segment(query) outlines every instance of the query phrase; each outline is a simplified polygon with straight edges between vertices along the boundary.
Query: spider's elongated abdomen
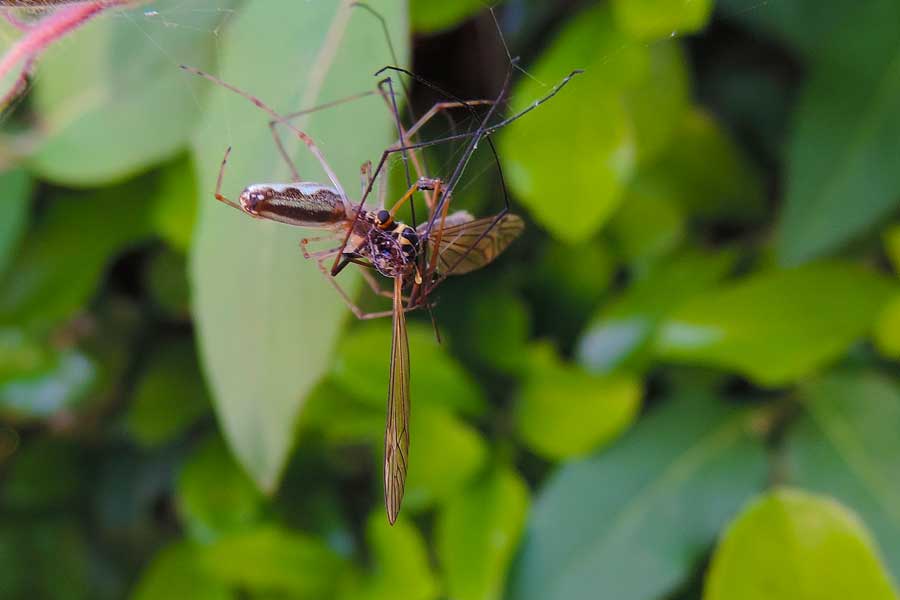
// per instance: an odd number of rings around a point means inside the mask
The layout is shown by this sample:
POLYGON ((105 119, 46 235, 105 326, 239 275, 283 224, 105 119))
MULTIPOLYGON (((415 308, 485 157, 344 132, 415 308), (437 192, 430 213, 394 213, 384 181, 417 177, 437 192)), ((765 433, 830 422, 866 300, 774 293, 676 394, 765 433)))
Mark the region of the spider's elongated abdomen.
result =
POLYGON ((337 191, 330 187, 310 182, 300 182, 289 184, 280 183, 262 184, 254 184, 246 188, 239 197, 241 208, 252 215, 297 226, 308 227, 318 227, 342 224, 348 220, 344 202, 337 191))

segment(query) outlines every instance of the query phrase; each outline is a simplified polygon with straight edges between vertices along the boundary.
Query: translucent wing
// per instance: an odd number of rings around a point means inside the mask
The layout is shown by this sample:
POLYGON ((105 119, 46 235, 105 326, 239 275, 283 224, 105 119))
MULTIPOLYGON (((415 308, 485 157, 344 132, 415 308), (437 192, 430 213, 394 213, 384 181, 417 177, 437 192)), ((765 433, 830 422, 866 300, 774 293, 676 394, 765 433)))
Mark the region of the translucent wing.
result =
POLYGON ((408 338, 402 300, 402 277, 396 277, 394 281, 393 310, 393 327, 391 351, 391 364, 384 457, 384 484, 385 504, 389 522, 393 525, 398 516, 403 495, 408 466, 409 434, 408 426, 410 409, 410 367, 408 338))
POLYGON ((460 275, 479 269, 492 261, 509 246, 511 242, 521 234, 524 229, 524 222, 519 216, 508 213, 497 222, 495 217, 473 219, 468 213, 448 215, 441 235, 436 231, 430 235, 429 252, 437 252, 436 271, 444 275, 460 275))

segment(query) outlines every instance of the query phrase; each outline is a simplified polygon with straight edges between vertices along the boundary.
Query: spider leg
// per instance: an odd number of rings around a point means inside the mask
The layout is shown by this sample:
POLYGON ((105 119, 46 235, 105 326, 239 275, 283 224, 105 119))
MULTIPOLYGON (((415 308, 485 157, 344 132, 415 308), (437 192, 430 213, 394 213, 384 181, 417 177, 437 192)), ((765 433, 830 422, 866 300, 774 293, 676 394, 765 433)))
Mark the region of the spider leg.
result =
MULTIPOLYGON (((284 125, 301 141, 302 141, 319 162, 338 194, 343 198, 348 209, 352 208, 346 194, 335 173, 314 141, 310 136, 293 125, 284 117, 258 98, 210 74, 195 68, 184 65, 179 65, 182 69, 202 77, 235 93, 246 99, 265 112, 276 122, 284 125)), ((287 156, 281 146, 282 156, 287 156)))

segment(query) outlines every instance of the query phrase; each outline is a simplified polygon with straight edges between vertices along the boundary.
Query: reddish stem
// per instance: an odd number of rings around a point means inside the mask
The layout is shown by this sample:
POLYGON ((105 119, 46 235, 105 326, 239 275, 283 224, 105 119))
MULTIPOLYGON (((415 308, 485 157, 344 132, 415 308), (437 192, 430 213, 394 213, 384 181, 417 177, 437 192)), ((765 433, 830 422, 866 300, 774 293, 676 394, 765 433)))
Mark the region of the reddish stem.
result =
POLYGON ((3 95, 4 101, 21 86, 24 79, 27 76, 34 59, 53 43, 84 24, 101 12, 109 8, 125 4, 132 0, 97 0, 93 2, 62 7, 52 14, 33 25, 9 50, 0 61, 0 79, 6 77, 17 64, 24 61, 24 65, 12 88, 3 95))

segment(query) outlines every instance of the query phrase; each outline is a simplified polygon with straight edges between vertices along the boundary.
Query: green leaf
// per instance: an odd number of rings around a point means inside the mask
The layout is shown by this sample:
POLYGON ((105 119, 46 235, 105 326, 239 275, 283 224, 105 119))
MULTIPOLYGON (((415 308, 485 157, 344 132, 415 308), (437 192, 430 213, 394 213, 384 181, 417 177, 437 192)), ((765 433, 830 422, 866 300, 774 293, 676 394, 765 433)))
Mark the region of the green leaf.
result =
POLYGON ((448 502, 438 514, 436 540, 437 553, 442 565, 448 596, 458 600, 500 600, 508 569, 523 532, 529 508, 529 494, 527 486, 519 474, 508 468, 496 468, 448 502))
POLYGON ((126 425, 132 436, 142 445, 151 447, 166 443, 183 433, 209 409, 209 401, 199 373, 199 367, 192 344, 187 340, 170 341, 162 348, 158 349, 149 357, 147 365, 137 381, 134 397, 126 418, 126 425))
MULTIPOLYGON (((488 453, 485 442, 477 430, 455 417, 448 410, 430 406, 411 409, 409 467, 409 472, 404 499, 404 508, 415 511, 449 498, 467 483, 483 466, 488 453)), ((380 439, 379 448, 384 446, 380 439)))
POLYGON ((291 532, 273 525, 260 527, 243 533, 237 533, 224 537, 207 547, 198 558, 204 569, 215 580, 260 594, 286 594, 302 600, 332 597, 340 583, 341 577, 347 569, 346 564, 319 540, 305 535, 291 532))
POLYGON ((893 267, 895 272, 900 273, 900 225, 893 225, 886 230, 883 235, 884 244, 885 248, 885 252, 893 267))
POLYGON ((703 600, 843 600, 847 598, 865 598, 869 600, 894 600, 898 597, 879 559, 876 547, 865 528, 853 513, 835 501, 796 490, 782 489, 763 496, 751 504, 732 524, 716 551, 705 586, 703 600))
MULTIPOLYGON (((688 111, 690 99, 690 83, 688 77, 688 67, 686 57, 678 43, 655 43, 649 49, 649 70, 625 95, 635 132, 638 154, 638 162, 642 164, 651 161, 667 149, 677 132, 688 111)), ((697 4, 707 0, 692 0, 697 4)))
MULTIPOLYGON (((473 416, 483 414, 486 405, 483 393, 469 374, 436 341, 431 327, 416 323, 409 323, 408 330, 411 355, 411 402, 414 407, 426 404, 445 409, 449 408, 473 416)), ((331 380, 345 391, 383 413, 386 404, 390 370, 391 327, 387 321, 362 323, 347 334, 340 343, 331 373, 331 380)))
POLYGON ((657 340, 656 351, 662 358, 674 361, 732 369, 764 386, 779 386, 806 376, 839 357, 855 342, 868 333, 880 310, 896 290, 889 280, 873 272, 850 264, 834 262, 817 264, 789 270, 767 270, 688 301, 667 318, 657 340))
POLYGON ((729 409, 714 398, 700 396, 673 400, 637 424, 621 441, 600 455, 566 465, 553 475, 537 498, 522 552, 514 570, 511 598, 519 600, 575 600, 601 598, 621 600, 651 600, 662 597, 687 578, 719 530, 748 497, 760 489, 766 480, 766 461, 763 446, 750 436, 748 414, 729 409))
POLYGON ((900 390, 893 379, 874 373, 861 372, 832 374, 805 387, 802 391, 804 415, 790 431, 787 440, 788 475, 790 483, 817 493, 828 494, 859 513, 877 539, 896 582, 900 577, 900 481, 896 476, 900 468, 900 442, 896 433, 900 427, 900 390))
POLYGON ((874 340, 876 347, 881 354, 886 357, 895 360, 900 359, 900 295, 895 295, 885 306, 877 318, 874 334, 874 340))
POLYGON ((662 319, 684 301, 709 289, 731 270, 735 258, 732 253, 703 254, 688 252, 655 266, 629 287, 622 296, 601 311, 580 338, 576 352, 578 362, 590 372, 607 373, 619 368, 628 367, 640 368, 647 360, 651 342, 662 319), (667 290, 664 295, 658 290, 667 290))
POLYGON ((614 14, 620 27, 636 38, 649 41, 699 31, 705 27, 711 16, 713 5, 712 0, 613 0, 612 5, 614 14))
POLYGON ((699 218, 732 221, 757 219, 765 214, 765 195, 760 175, 741 150, 710 114, 696 108, 686 112, 666 150, 653 162, 640 168, 629 188, 638 192, 654 195, 681 206, 684 211, 699 218))
MULTIPOLYGON (((243 466, 263 489, 274 490, 292 443, 295 422, 312 387, 328 369, 341 324, 348 313, 340 299, 312 261, 303 261, 297 241, 311 232, 251 218, 215 201, 211 195, 226 146, 234 147, 225 175, 223 193, 234 198, 248 183, 289 180, 289 170, 280 158, 267 126, 269 116, 238 95, 204 81, 211 90, 203 128, 193 147, 202 195, 191 267, 193 303, 203 362, 226 438, 243 466)), ((371 73, 392 61, 380 26, 372 16, 345 3, 311 3, 283 0, 248 4, 235 15, 221 41, 221 78, 273 104, 275 109, 286 113, 376 88, 371 73), (267 43, 258 43, 262 31, 267 43)), ((296 122, 315 139, 354 199, 361 162, 375 160, 392 139, 392 122, 381 98, 371 97, 313 114, 296 122)), ((386 18, 402 60, 406 53, 402 2, 377 1, 369 3, 386 18)), ((285 135, 285 140, 303 178, 329 183, 305 147, 285 135)), ((350 268, 339 277, 346 289, 356 289, 350 268)))
POLYGON ((684 239, 686 232, 686 220, 684 211, 679 203, 673 200, 671 192, 668 188, 655 189, 653 185, 633 185, 626 194, 626 199, 610 223, 610 231, 623 258, 638 267, 644 267, 675 249, 684 239))
POLYGON ((192 538, 201 542, 209 542, 229 533, 242 530, 257 522, 261 514, 263 500, 251 481, 235 462, 222 441, 217 437, 211 437, 199 445, 183 467, 179 476, 177 491, 178 508, 192 538))
POLYGON ((106 267, 119 252, 148 238, 151 233, 148 217, 148 204, 142 201, 147 180, 137 180, 126 185, 102 189, 87 195, 68 195, 57 198, 24 243, 20 258, 8 272, 0 289, 0 323, 10 323, 44 332, 78 312, 94 293, 106 267))
POLYGON ((189 598, 199 600, 232 600, 234 596, 224 584, 212 578, 204 572, 198 563, 199 550, 185 542, 177 542, 162 549, 144 570, 131 596, 131 600, 167 600, 177 598, 189 598))
POLYGON ((586 71, 554 98, 512 125, 500 137, 500 153, 512 188, 537 222, 562 241, 569 243, 584 241, 599 229, 619 204, 626 184, 634 170, 638 154, 638 144, 624 97, 630 86, 640 83, 650 71, 651 55, 647 47, 636 43, 616 28, 608 6, 598 6, 574 17, 559 36, 529 71, 533 77, 523 77, 514 88, 510 112, 521 110, 548 92, 545 82, 557 82, 573 69, 582 68, 586 71), (566 210, 561 210, 556 198, 565 198, 566 210))
POLYGON ((410 0, 410 17, 413 30, 418 33, 431 34, 454 27, 481 11, 486 10, 490 6, 497 5, 487 3, 483 0, 457 0, 453 2, 447 2, 443 0, 410 0))
POLYGON ((3 199, 2 207, 3 211, 3 217, 0 221, 0 276, 3 275, 9 265, 26 228, 30 209, 31 183, 25 170, 17 169, 0 173, 0 195, 3 199))
MULTIPOLYGON (((465 295, 459 294, 454 297, 465 297, 463 310, 451 315, 452 320, 448 320, 443 313, 439 313, 439 324, 442 328, 441 334, 447 338, 456 355, 464 357, 469 364, 476 364, 507 373, 514 373, 521 369, 526 355, 525 349, 531 327, 531 315, 528 307, 521 297, 504 286, 496 286, 461 290, 465 295)), ((443 294, 442 304, 453 301, 443 294)))
POLYGON ((356 581, 350 582, 342 591, 341 598, 348 600, 435 600, 439 594, 439 586, 429 564, 427 547, 419 531, 402 516, 393 526, 389 526, 383 511, 377 510, 370 515, 366 527, 366 538, 373 563, 372 570, 356 581))
POLYGON ((794 119, 789 151, 786 202, 779 224, 778 255, 783 265, 795 265, 832 252, 869 229, 896 208, 900 178, 897 159, 900 154, 900 113, 894 109, 900 101, 900 26, 900 9, 895 3, 878 0, 865 11, 851 10, 836 35, 827 41, 828 46, 819 57, 800 100, 794 119), (868 31, 866 36, 850 35, 855 31, 868 31))
MULTIPOLYGON (((213 32, 223 21, 223 12, 219 10, 178 11, 189 20, 180 27, 166 27, 162 21, 153 21, 144 16, 145 8, 137 7, 131 10, 123 10, 120 18, 97 18, 66 38, 65 43, 51 48, 41 57, 40 72, 32 98, 46 133, 35 154, 30 157, 29 167, 44 178, 69 185, 86 186, 121 181, 175 155, 188 144, 192 131, 201 114, 200 99, 206 89, 199 80, 188 78, 178 68, 178 61, 208 69, 213 60, 218 38, 213 32)), ((181 5, 180 0, 159 0, 153 7, 157 12, 177 11, 181 5)), ((218 4, 221 9, 227 9, 235 2, 227 0, 218 4)))
POLYGON ((191 243, 197 210, 198 191, 194 166, 189 156, 184 156, 164 166, 158 174, 158 180, 153 218, 158 232, 163 239, 174 248, 184 253, 188 250, 191 243))
POLYGON ((599 376, 563 363, 552 348, 541 344, 533 350, 531 364, 522 386, 516 407, 515 420, 518 435, 530 449, 547 459, 560 459, 583 455, 614 440, 633 423, 641 406, 642 388, 640 380, 625 376, 599 376))

